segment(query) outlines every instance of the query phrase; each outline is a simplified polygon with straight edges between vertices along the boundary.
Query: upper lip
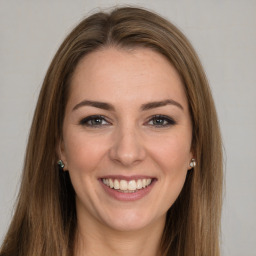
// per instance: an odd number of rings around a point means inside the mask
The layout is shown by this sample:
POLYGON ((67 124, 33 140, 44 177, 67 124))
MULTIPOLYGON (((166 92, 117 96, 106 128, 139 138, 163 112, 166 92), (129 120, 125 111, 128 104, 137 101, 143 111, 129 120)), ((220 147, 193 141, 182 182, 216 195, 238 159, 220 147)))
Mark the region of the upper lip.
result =
POLYGON ((155 177, 146 175, 134 175, 130 176, 118 175, 106 175, 99 178, 102 179, 109 179, 116 180, 114 179, 120 180, 124 180, 128 181, 132 180, 145 179, 156 179, 155 177))

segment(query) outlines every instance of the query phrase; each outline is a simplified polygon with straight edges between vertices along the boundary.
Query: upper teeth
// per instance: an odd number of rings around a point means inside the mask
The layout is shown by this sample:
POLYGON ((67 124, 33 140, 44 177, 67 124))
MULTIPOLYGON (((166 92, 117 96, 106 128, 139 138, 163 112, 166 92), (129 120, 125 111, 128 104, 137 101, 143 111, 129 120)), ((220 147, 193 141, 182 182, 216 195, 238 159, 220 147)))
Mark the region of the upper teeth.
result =
POLYGON ((151 184, 152 180, 153 179, 144 179, 132 180, 128 181, 124 180, 112 179, 111 179, 106 178, 102 179, 103 183, 109 187, 117 190, 128 191, 126 190, 132 191, 141 189, 146 187, 151 184))

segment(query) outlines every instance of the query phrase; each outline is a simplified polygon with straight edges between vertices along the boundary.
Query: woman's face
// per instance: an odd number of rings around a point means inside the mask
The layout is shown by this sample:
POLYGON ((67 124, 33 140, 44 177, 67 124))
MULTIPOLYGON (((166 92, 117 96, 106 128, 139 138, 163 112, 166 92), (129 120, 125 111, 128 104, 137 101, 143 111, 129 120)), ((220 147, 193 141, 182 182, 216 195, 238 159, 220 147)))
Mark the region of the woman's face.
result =
POLYGON ((149 227, 158 223, 164 223, 167 211, 177 198, 183 186, 192 156, 191 148, 192 130, 188 104, 183 85, 177 72, 163 56, 149 49, 140 48, 132 50, 118 49, 111 47, 90 54, 84 57, 77 66, 71 81, 71 90, 66 109, 63 127, 63 138, 60 155, 65 164, 65 169, 69 171, 72 183, 76 193, 77 214, 79 223, 86 222, 99 227, 130 231, 149 227))

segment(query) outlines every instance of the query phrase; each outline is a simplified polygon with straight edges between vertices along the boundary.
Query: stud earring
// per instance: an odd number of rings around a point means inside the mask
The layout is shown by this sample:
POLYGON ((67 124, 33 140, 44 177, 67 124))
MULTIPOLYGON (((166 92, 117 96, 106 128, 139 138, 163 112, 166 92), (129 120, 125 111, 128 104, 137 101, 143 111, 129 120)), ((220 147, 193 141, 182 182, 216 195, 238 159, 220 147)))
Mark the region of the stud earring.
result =
POLYGON ((189 164, 191 168, 194 168, 196 165, 196 160, 194 158, 192 159, 191 160, 190 164, 189 164))
POLYGON ((65 166, 62 160, 59 160, 57 163, 60 169, 63 170, 64 166, 65 166))

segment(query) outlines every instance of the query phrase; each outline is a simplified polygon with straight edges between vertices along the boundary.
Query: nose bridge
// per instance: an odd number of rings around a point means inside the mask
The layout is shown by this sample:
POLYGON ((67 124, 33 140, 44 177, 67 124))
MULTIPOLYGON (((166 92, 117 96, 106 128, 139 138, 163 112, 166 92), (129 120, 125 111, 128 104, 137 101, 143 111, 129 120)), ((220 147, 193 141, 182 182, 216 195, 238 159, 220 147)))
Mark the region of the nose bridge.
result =
POLYGON ((135 164, 136 163, 142 161, 145 156, 145 150, 142 141, 139 129, 135 124, 127 123, 122 125, 121 125, 116 129, 113 140, 113 145, 110 151, 110 155, 112 159, 126 166, 135 164))

